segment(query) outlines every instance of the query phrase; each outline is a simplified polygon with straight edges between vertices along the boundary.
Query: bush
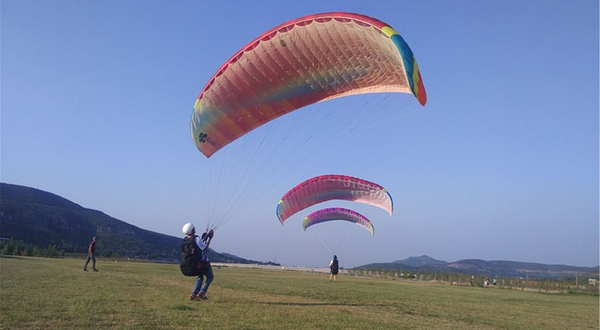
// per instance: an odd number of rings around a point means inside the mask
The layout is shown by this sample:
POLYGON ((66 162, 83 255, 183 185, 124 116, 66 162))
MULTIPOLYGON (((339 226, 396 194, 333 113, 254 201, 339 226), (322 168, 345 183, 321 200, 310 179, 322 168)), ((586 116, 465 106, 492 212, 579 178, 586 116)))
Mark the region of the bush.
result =
POLYGON ((2 250, 0 252, 1 254, 10 255, 14 255, 16 251, 16 245, 13 239, 11 238, 8 242, 4 242, 2 250))
POLYGON ((46 251, 45 256, 51 258, 57 257, 59 253, 57 249, 56 250, 56 245, 49 245, 46 251))

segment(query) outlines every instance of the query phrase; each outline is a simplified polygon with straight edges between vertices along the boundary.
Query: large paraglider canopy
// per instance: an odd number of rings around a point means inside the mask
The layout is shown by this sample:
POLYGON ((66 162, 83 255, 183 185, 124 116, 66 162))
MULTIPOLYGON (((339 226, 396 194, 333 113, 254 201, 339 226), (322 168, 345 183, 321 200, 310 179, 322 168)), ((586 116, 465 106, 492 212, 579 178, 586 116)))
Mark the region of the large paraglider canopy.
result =
POLYGON ((307 228, 317 224, 338 220, 347 221, 358 225, 364 228, 372 234, 370 235, 374 235, 374 227, 369 219, 357 212, 344 208, 335 207, 331 208, 327 208, 316 211, 308 215, 303 221, 302 228, 306 231, 307 228))
POLYGON ((207 157, 248 132, 276 118, 300 108, 317 102, 355 94, 385 92, 412 93, 423 106, 426 102, 426 94, 417 63, 410 48, 401 36, 390 26, 376 19, 358 14, 336 12, 312 15, 293 20, 271 29, 249 43, 222 65, 201 91, 196 101, 191 121, 191 133, 197 148, 207 157))
POLYGON ((340 200, 353 201, 376 206, 385 210, 391 215, 393 211, 393 201, 388 191, 378 184, 355 177, 340 175, 323 175, 312 178, 301 183, 286 193, 279 202, 277 208, 276 213, 281 223, 297 212, 316 204, 331 200, 340 200))

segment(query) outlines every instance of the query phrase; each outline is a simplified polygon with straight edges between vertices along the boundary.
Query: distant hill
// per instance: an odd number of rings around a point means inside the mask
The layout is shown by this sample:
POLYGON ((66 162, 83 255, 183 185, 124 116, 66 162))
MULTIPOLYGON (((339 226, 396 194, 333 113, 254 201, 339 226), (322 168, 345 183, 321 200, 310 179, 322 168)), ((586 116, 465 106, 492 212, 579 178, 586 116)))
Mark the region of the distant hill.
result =
POLYGON ((398 260, 393 262, 394 263, 406 265, 416 267, 423 265, 445 265, 449 262, 434 259, 426 255, 423 255, 419 257, 410 257, 406 259, 402 260, 398 260))
MULTIPOLYGON (((117 256, 173 262, 179 262, 181 238, 145 230, 109 216, 98 210, 88 209, 55 194, 28 187, 4 183, 0 183, 0 237, 20 240, 44 248, 53 244, 57 245, 57 249, 67 252, 85 253, 88 245, 92 237, 97 236, 97 251, 100 256, 117 256)), ((255 263, 262 263, 257 261, 249 260, 228 254, 221 254, 209 248, 208 255, 211 261, 220 262, 255 263)))
POLYGON ((538 263, 530 263, 510 261, 500 261, 498 260, 488 261, 477 259, 465 259, 452 262, 448 262, 434 259, 428 256, 424 255, 419 257, 412 257, 402 260, 398 260, 391 263, 373 263, 353 268, 356 269, 376 270, 395 271, 419 271, 452 273, 456 272, 474 275, 506 276, 517 277, 546 278, 555 278, 581 276, 593 277, 598 278, 599 267, 581 267, 562 265, 550 265, 538 263))

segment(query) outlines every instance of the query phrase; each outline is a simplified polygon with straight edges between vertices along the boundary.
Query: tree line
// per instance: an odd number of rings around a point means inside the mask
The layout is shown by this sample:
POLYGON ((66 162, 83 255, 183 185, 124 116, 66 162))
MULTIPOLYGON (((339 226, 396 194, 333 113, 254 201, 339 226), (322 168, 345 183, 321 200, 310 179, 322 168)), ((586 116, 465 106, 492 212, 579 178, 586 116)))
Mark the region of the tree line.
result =
MULTIPOLYGON (((31 243, 27 243, 22 240, 16 240, 12 238, 10 239, 4 239, 0 240, 0 255, 16 255, 23 256, 46 257, 52 258, 63 257, 68 253, 83 254, 87 253, 88 246, 83 246, 75 245, 69 242, 64 241, 60 244, 49 244, 46 246, 41 246, 31 243)), ((96 256, 109 257, 117 257, 118 255, 114 254, 111 250, 103 250, 96 256)))
POLYGON ((399 280, 432 281, 454 285, 463 285, 481 287, 495 287, 505 289, 513 289, 527 291, 533 291, 550 293, 588 294, 598 296, 600 292, 598 277, 590 276, 574 276, 558 278, 545 278, 509 277, 486 275, 472 275, 467 273, 451 272, 439 272, 435 271, 429 272, 426 270, 393 270, 351 269, 347 269, 346 273, 357 276, 364 276, 385 278, 399 280), (496 280, 496 285, 492 285, 494 277, 496 280))
POLYGON ((5 255, 35 256, 36 257, 47 257, 51 258, 60 257, 64 257, 65 253, 64 249, 59 249, 56 244, 51 244, 44 248, 31 243, 26 243, 21 240, 15 240, 11 238, 10 240, 0 240, 0 254, 5 255))

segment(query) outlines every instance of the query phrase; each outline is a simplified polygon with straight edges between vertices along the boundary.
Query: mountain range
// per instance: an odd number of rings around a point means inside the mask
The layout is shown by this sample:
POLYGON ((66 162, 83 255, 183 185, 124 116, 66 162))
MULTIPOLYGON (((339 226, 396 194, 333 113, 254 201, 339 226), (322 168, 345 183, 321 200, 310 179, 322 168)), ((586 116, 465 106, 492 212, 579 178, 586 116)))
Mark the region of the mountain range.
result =
MULTIPOLYGON (((26 243, 45 248, 51 245, 55 245, 57 249, 70 253, 85 253, 92 237, 97 237, 97 252, 98 256, 136 258, 167 262, 179 262, 180 258, 182 238, 166 235, 143 229, 114 218, 100 211, 86 208, 55 194, 28 187, 0 182, 0 238, 7 239, 21 240, 26 243)), ((262 264, 263 262, 245 259, 231 254, 219 253, 209 248, 208 254, 209 260, 217 262, 254 263, 262 264)))
POLYGON ((596 278, 598 279, 599 267, 581 267, 562 265, 552 265, 537 263, 531 263, 511 261, 493 260, 489 261, 478 259, 464 259, 452 262, 448 262, 432 258, 426 255, 418 257, 411 257, 402 260, 398 260, 388 263, 374 263, 361 266, 354 268, 357 269, 391 271, 411 271, 447 273, 462 273, 476 275, 541 278, 556 278, 582 276, 596 278))

